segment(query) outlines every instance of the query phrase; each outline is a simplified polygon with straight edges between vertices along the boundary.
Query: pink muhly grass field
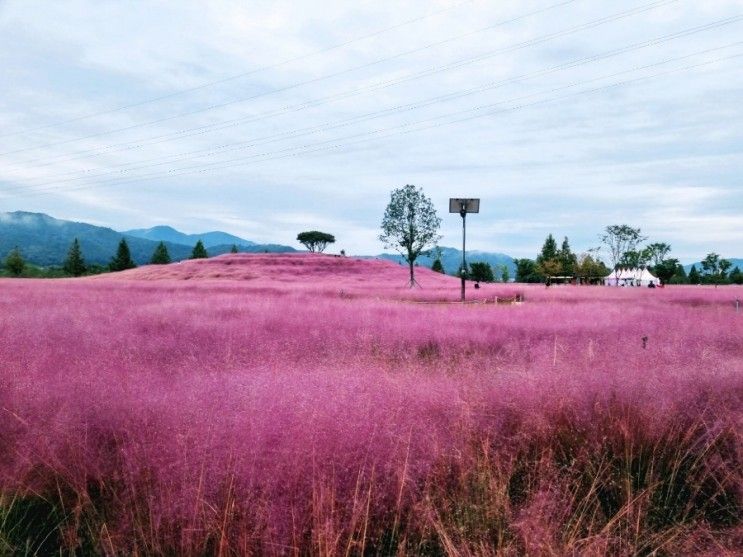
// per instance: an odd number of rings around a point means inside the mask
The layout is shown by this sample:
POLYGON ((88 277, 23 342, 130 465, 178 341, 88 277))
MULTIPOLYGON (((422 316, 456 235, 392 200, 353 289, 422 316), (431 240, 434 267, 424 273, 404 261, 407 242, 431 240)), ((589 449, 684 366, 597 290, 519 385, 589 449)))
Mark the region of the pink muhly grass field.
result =
POLYGON ((742 549, 743 314, 734 310, 740 287, 670 287, 663 289, 513 285, 487 285, 467 292, 480 301, 523 295, 523 305, 457 304, 459 280, 418 268, 419 289, 406 289, 407 269, 389 262, 316 255, 226 255, 79 280, 0 280, 0 553, 227 554, 593 555, 680 554, 734 555, 742 549))

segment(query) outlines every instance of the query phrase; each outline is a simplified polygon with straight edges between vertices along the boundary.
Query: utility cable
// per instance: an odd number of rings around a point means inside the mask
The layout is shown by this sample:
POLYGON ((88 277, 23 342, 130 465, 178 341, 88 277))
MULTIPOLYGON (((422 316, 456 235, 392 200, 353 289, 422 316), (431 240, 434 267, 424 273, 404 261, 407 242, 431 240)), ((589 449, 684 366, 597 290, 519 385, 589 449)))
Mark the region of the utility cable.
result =
MULTIPOLYGON (((69 139, 3 152, 0 156, 4 156, 54 146, 61 145, 135 129, 205 112, 224 107, 253 100, 276 93, 282 92, 342 75, 432 47, 454 39, 448 39, 389 57, 366 63, 360 66, 350 68, 283 87, 260 93, 247 98, 237 99, 170 116, 109 130, 69 139)), ((589 29, 635 15, 646 12, 676 2, 680 0, 659 0, 644 5, 590 21, 564 30, 548 34, 538 38, 488 52, 474 57, 462 59, 456 62, 442 66, 436 66, 414 74, 406 79, 417 79, 435 73, 465 66, 506 52, 510 52, 589 29)))
MULTIPOLYGON (((21 186, 15 190, 25 190, 19 197, 50 194, 58 191, 67 192, 137 182, 154 178, 166 178, 203 173, 214 169, 223 170, 260 162, 264 162, 342 148, 370 141, 408 134, 469 121, 476 119, 556 102, 581 95, 592 94, 614 88, 644 81, 725 61, 743 57, 741 53, 674 69, 609 84, 595 88, 544 99, 496 110, 483 111, 505 103, 521 100, 547 93, 568 89, 612 76, 603 76, 520 97, 434 117, 419 121, 333 139, 313 144, 308 144, 289 148, 274 152, 261 153, 216 163, 173 169, 165 173, 155 173, 83 185, 75 188, 60 189, 59 187, 51 187, 30 190, 21 186), (456 118, 449 121, 438 121, 452 117, 456 118), (265 157, 260 160, 251 160, 259 157, 265 157), (462 114, 476 112, 466 116, 462 114)), ((14 190, 2 190, 3 194, 12 193, 14 190)), ((618 73, 625 73, 638 70, 633 69, 618 73)))
MULTIPOLYGON (((19 135, 81 121, 86 119, 118 112, 183 95, 239 79, 265 71, 274 69, 348 46, 361 41, 378 36, 387 32, 437 16, 473 2, 473 0, 464 1, 428 14, 401 22, 397 24, 336 44, 275 63, 216 80, 211 81, 163 95, 147 99, 126 105, 87 114, 57 122, 7 133, 0 134, 0 137, 19 135)), ((576 0, 571 0, 561 3, 566 4, 576 0)))
MULTIPOLYGON (((160 166, 186 160, 194 156, 198 158, 247 149, 259 145, 345 127, 354 124, 413 110, 456 99, 511 84, 573 68, 663 43, 703 31, 709 30, 731 22, 724 20, 683 30, 601 53, 588 56, 544 69, 522 74, 511 78, 414 102, 356 116, 340 121, 286 131, 241 142, 155 157, 148 159, 111 165, 108 168, 132 167, 120 171, 112 170, 91 174, 96 169, 77 170, 41 177, 42 180, 53 180, 30 185, 36 186, 94 178, 156 166, 160 166), (85 175, 64 179, 60 177, 80 174, 82 171, 85 175)), ((743 44, 743 40, 721 46, 696 52, 643 67, 652 67, 672 61, 678 61, 743 44)))

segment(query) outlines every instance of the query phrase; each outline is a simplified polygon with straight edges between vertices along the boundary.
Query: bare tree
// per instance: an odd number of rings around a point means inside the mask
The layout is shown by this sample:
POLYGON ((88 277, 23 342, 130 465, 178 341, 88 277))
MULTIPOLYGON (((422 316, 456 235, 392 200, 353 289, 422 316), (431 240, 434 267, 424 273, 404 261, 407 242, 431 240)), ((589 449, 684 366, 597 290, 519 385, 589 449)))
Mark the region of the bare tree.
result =
POLYGON ((654 268, 658 266, 665 260, 667 255, 671 252, 671 247, 669 244, 661 242, 657 242, 648 245, 644 251, 646 252, 648 260, 652 260, 654 268))
POLYGON ((643 235, 642 237, 640 228, 634 228, 627 225, 612 225, 606 227, 605 233, 599 236, 602 243, 608 251, 615 274, 615 278, 618 278, 618 266, 625 253, 631 251, 636 251, 638 245, 647 239, 643 235))

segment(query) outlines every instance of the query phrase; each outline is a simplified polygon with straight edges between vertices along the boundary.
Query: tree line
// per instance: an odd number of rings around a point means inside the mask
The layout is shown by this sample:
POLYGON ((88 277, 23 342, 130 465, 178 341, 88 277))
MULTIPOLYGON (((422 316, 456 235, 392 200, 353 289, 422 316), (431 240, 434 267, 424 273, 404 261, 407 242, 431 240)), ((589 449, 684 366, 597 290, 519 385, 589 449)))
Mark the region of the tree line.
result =
MULTIPOLYGON (((693 265, 688 276, 677 258, 670 257, 671 245, 664 242, 655 242, 643 245, 647 240, 639 228, 623 224, 607 226, 599 237, 601 245, 579 254, 574 253, 566 235, 559 248, 553 235, 549 234, 535 259, 515 259, 517 282, 548 282, 554 278, 583 283, 601 283, 606 276, 623 268, 647 269, 658 278, 661 284, 743 284, 743 274, 737 266, 731 270, 732 263, 715 253, 709 253, 701 263, 701 271, 693 265), (598 255, 603 251, 607 253, 611 267, 607 266, 598 255)), ((432 202, 423 192, 422 188, 407 185, 393 191, 382 221, 382 232, 379 237, 385 246, 397 249, 409 266, 411 287, 415 284, 414 269, 417 258, 437 250, 438 241, 441 237, 438 233, 441 221, 432 202)), ((494 282, 496 275, 489 263, 476 261, 459 270, 459 274, 480 282, 494 282)), ((445 273, 439 254, 432 263, 432 270, 445 273)), ((499 268, 500 280, 507 282, 510 278, 506 267, 499 268)))
MULTIPOLYGON (((115 254, 107 265, 93 264, 86 263, 79 240, 75 238, 71 244, 62 266, 44 269, 31 265, 26 262, 20 249, 16 247, 9 253, 4 262, 5 272, 11 276, 18 277, 26 276, 31 277, 75 277, 120 271, 137 267, 132 257, 126 239, 122 238, 115 254)), ((148 264, 159 265, 171 263, 171 258, 165 243, 161 241, 155 248, 148 264)), ((198 259, 210 257, 202 241, 198 240, 191 253, 190 259, 198 259)), ((235 253, 239 252, 237 246, 233 244, 230 251, 235 253)))
POLYGON ((664 242, 654 242, 640 247, 647 239, 639 229, 624 225, 610 225, 599 236, 601 246, 590 249, 587 253, 576 254, 570 249, 569 240, 565 237, 559 249, 553 235, 549 234, 535 259, 516 259, 516 282, 547 282, 558 277, 589 283, 598 282, 613 271, 617 272, 622 269, 648 269, 663 284, 743 284, 743 273, 737 266, 731 270, 732 263, 713 252, 708 254, 701 263, 701 271, 694 264, 688 274, 677 258, 669 257, 672 247, 664 242), (612 267, 607 266, 597 255, 603 248, 607 253, 612 267))
MULTIPOLYGON (((599 236, 602 245, 580 254, 573 253, 566 235, 559 249, 553 234, 549 234, 535 259, 523 258, 515 260, 517 282, 548 282, 555 278, 588 283, 599 282, 611 272, 624 268, 647 268, 664 284, 743 284, 743 274, 737 266, 731 270, 732 263, 713 252, 708 254, 701 263, 701 272, 693 265, 688 275, 677 259, 668 257, 672 248, 668 243, 656 242, 640 247, 647 239, 639 229, 626 225, 610 225, 599 236), (611 261, 611 269, 597 256, 603 248, 611 261)), ((441 221, 432 202, 421 189, 409 184, 401 188, 393 190, 382 220, 380 239, 386 247, 394 248, 409 265, 409 284, 412 288, 416 283, 414 272, 417 258, 437 249, 441 221)), ((79 276, 109 271, 119 271, 136 267, 125 239, 121 239, 117 251, 108 266, 86 265, 78 239, 75 237, 61 271, 54 268, 49 276, 79 276)), ((321 252, 336 239, 332 234, 313 230, 299 233, 296 239, 311 252, 321 252)), ((494 282, 496 277, 489 263, 476 261, 459 269, 459 274, 479 282, 494 282)), ((17 246, 5 259, 6 271, 14 276, 22 276, 27 266, 17 246)), ((161 241, 155 249, 149 264, 166 264, 170 262, 167 246, 161 241)), ((205 258, 209 255, 200 239, 192 250, 191 259, 205 258)), ((510 280, 508 267, 500 266, 498 278, 505 283, 510 280)), ((440 255, 433 261, 432 270, 444 273, 440 255)), ((232 245, 231 253, 238 253, 237 245, 232 245)))

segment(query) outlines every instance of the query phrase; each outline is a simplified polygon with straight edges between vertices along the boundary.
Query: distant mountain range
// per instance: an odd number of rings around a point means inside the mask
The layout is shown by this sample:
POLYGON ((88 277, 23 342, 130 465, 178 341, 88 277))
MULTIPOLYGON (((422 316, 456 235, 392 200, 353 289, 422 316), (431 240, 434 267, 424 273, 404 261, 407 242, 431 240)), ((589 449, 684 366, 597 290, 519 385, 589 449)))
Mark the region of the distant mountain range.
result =
POLYGON ((200 234, 185 234, 169 226, 157 226, 147 229, 136 229, 121 232, 125 235, 159 242, 160 241, 193 246, 200 239, 206 248, 227 245, 233 245, 249 247, 257 245, 256 243, 224 232, 217 231, 207 232, 200 234))
MULTIPOLYGON (((478 250, 468 250, 466 253, 466 260, 468 264, 475 262, 485 262, 490 264, 497 278, 500 278, 501 274, 500 267, 504 265, 508 268, 509 275, 512 280, 515 276, 516 269, 514 260, 511 256, 501 253, 480 251, 478 250)), ((455 248, 447 247, 440 247, 439 251, 444 271, 448 274, 455 275, 461 266, 462 256, 462 251, 455 248)), ((436 256, 433 252, 429 255, 418 258, 416 262, 421 266, 431 267, 436 256)), ((383 253, 378 257, 405 264, 403 257, 398 254, 383 253)))
MULTIPOLYGON (((0 213, 0 260, 4 258, 16 246, 20 248, 24 257, 28 262, 42 266, 62 265, 73 239, 78 237, 86 262, 96 264, 108 264, 115 253, 121 239, 126 238, 133 258, 138 265, 148 263, 156 246, 160 241, 164 242, 173 261, 189 258, 196 242, 201 239, 211 256, 229 252, 233 244, 242 252, 256 253, 267 252, 287 253, 299 251, 292 247, 279 244, 260 244, 222 231, 212 231, 199 234, 186 234, 168 226, 157 226, 146 229, 134 229, 121 232, 105 227, 53 218, 47 214, 17 211, 9 213, 0 213)), ((512 257, 503 253, 467 250, 467 263, 479 261, 489 263, 499 278, 500 274, 499 268, 505 265, 511 278, 515 277, 515 263, 512 257)), ((455 275, 461 263, 461 250, 449 247, 441 247, 439 252, 446 273, 455 275)), ((377 257, 404 264, 404 259, 398 254, 384 253, 373 257, 377 257)), ((436 254, 418 258, 417 265, 431 267, 436 254)), ((733 266, 743 267, 743 258, 729 258, 733 266)), ((701 262, 695 262, 697 269, 701 271, 701 262)), ((683 265, 688 273, 692 265, 683 265)))
POLYGON ((0 258, 4 258, 17 245, 26 261, 41 266, 62 265, 74 238, 78 238, 86 262, 96 264, 108 264, 115 253, 121 239, 126 238, 134 261, 138 264, 148 263, 157 244, 163 240, 173 261, 188 259, 197 240, 201 238, 210 255, 217 255, 229 252, 234 243, 241 252, 297 252, 293 247, 275 244, 259 244, 222 232, 208 232, 203 235, 182 233, 170 227, 160 226, 151 229, 119 232, 110 228, 57 219, 45 214, 18 211, 9 213, 0 213, 0 258))
MULTIPOLYGON (((732 265, 730 269, 732 271, 737 265, 743 272, 743 259, 739 258, 723 258, 730 261, 732 265)), ((684 265, 684 268, 687 274, 691 269, 692 265, 696 266, 697 271, 701 273, 703 269, 700 261, 692 264, 684 265)))

